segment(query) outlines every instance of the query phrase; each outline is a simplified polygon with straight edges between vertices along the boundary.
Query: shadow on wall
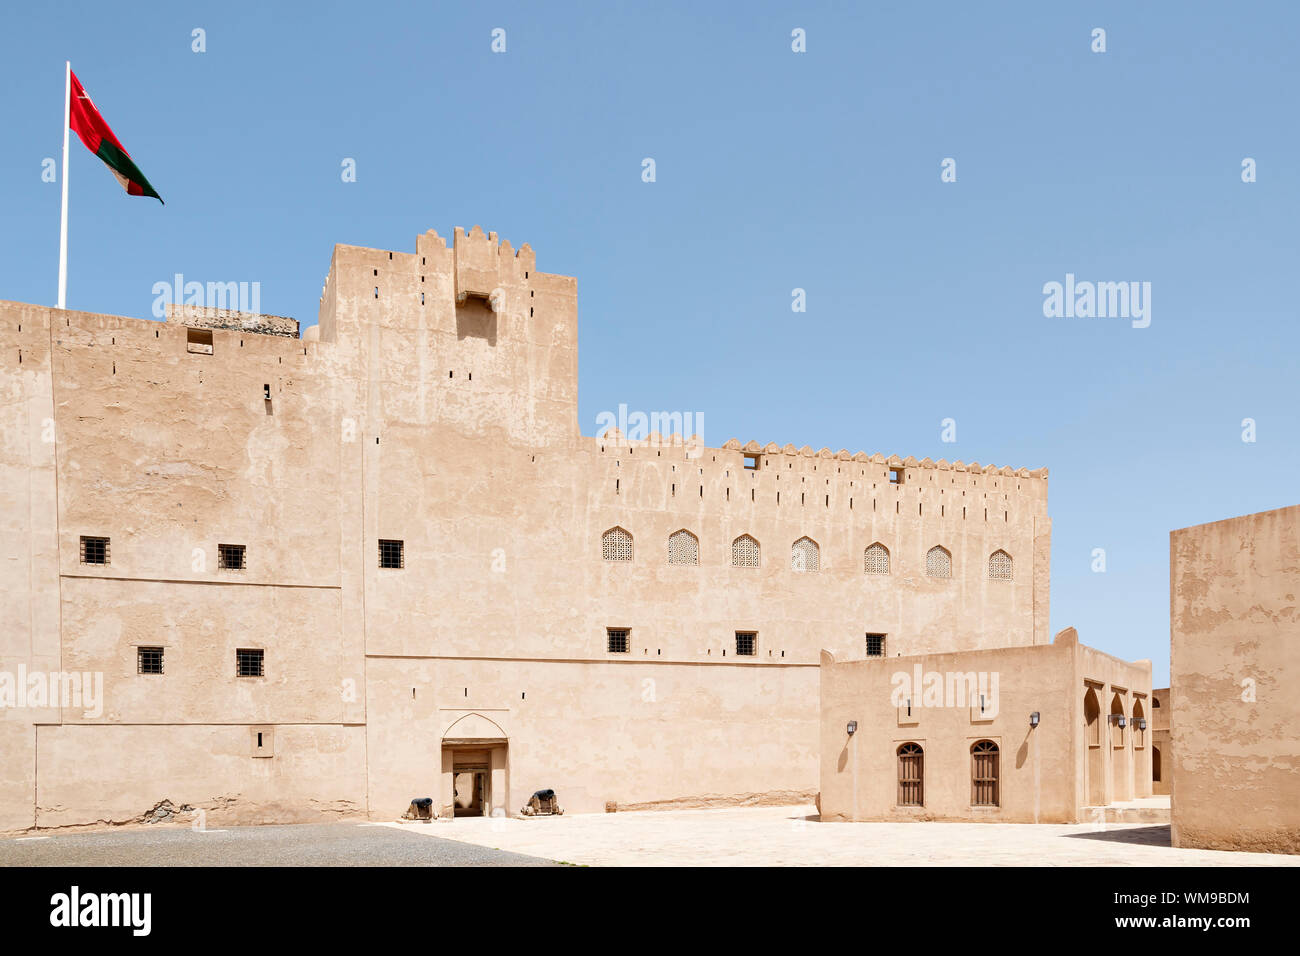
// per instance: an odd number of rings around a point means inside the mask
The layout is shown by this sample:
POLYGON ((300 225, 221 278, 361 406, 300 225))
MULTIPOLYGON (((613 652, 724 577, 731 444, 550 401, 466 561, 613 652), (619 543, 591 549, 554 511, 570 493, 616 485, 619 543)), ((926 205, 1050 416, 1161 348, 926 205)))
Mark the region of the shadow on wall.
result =
POLYGON ((472 337, 486 340, 489 345, 495 346, 497 337, 497 315, 491 309, 487 298, 469 297, 462 303, 458 303, 455 308, 458 340, 472 337))

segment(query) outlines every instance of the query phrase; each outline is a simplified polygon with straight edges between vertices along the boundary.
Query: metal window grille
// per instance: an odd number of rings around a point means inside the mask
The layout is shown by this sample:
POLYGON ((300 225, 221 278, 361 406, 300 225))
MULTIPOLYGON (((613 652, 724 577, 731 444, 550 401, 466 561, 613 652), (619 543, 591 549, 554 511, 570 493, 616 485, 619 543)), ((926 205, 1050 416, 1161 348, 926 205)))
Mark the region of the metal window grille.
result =
POLYGON ((698 539, 688 531, 683 529, 671 535, 668 544, 668 563, 676 565, 698 565, 698 539))
POLYGON ((626 629, 607 629, 607 650, 612 653, 629 653, 629 638, 630 632, 626 629))
POLYGON ((736 567, 760 567, 760 546, 756 539, 747 534, 735 538, 732 544, 732 565, 736 567))
POLYGON ((866 634, 866 657, 884 657, 885 641, 886 635, 882 634, 866 634))
POLYGON ((84 564, 96 564, 105 565, 109 564, 110 552, 110 539, 106 537, 96 537, 80 536, 80 561, 84 564))
POLYGON ((736 632, 735 636, 736 646, 735 653, 739 656, 755 656, 757 649, 757 634, 754 632, 736 632))
POLYGON ((888 550, 882 544, 876 543, 867 548, 864 554, 864 572, 868 574, 881 574, 888 575, 890 571, 890 558, 888 550))
POLYGON ((164 673, 164 649, 160 647, 138 647, 137 652, 137 674, 156 674, 160 675, 164 673))
POLYGON ((601 545, 603 561, 631 562, 633 558, 633 538, 631 534, 623 529, 618 527, 607 530, 602 536, 601 545))
POLYGON ((900 746, 898 750, 898 806, 923 806, 923 772, 923 749, 918 745, 911 743, 900 746))
POLYGON ((951 554, 941 546, 936 546, 929 550, 926 556, 926 572, 928 576, 935 578, 951 578, 951 554))
POLYGON ((1003 550, 994 551, 989 559, 988 577, 992 580, 1012 580, 1013 574, 1013 562, 1011 556, 1003 550))
POLYGON ((400 569, 404 567, 404 540, 385 540, 381 539, 378 543, 379 547, 379 568, 400 569))
POLYGON ((819 572, 819 546, 809 538, 803 537, 795 542, 792 547, 791 564, 792 570, 799 572, 819 572))
POLYGON ((985 740, 977 742, 972 748, 972 806, 999 806, 999 748, 994 742, 985 740))
POLYGON ((245 570, 245 557, 246 547, 242 545, 218 544, 218 555, 219 569, 228 570, 245 570))
POLYGON ((237 649, 236 654, 237 677, 264 677, 264 649, 237 649))

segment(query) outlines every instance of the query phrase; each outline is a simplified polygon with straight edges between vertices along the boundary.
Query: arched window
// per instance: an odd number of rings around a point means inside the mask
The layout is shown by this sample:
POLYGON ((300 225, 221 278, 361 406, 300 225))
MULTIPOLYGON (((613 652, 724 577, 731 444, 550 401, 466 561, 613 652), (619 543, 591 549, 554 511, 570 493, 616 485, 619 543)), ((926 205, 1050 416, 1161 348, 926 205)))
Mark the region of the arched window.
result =
POLYGON ((601 541, 602 557, 605 561, 631 562, 633 558, 633 539, 631 534, 620 527, 614 527, 603 533, 601 541))
POLYGON ((933 578, 951 578, 951 553, 941 546, 935 546, 928 551, 926 557, 926 575, 933 578))
POLYGON ((743 534, 732 541, 732 567, 749 567, 756 568, 760 566, 760 546, 757 540, 748 534, 743 534))
POLYGON ((1003 580, 1010 581, 1013 577, 1013 562, 1011 556, 1003 550, 997 550, 990 555, 988 569, 988 576, 990 580, 1003 580))
POLYGON ((1161 782, 1161 753, 1159 747, 1153 747, 1152 756, 1152 776, 1153 782, 1157 783, 1161 782))
POLYGON ((1115 693, 1112 698, 1109 718, 1111 731, 1112 743, 1113 748, 1123 748, 1125 744, 1125 728, 1120 726, 1119 721, 1124 715, 1124 706, 1119 694, 1115 693))
POLYGON ((864 572, 868 574, 879 574, 888 575, 890 571, 890 557, 888 549, 880 543, 874 543, 864 551, 864 572))
POLYGON ((1101 730, 1100 707, 1097 695, 1094 689, 1090 688, 1085 692, 1084 707, 1084 714, 1087 733, 1088 747, 1101 747, 1101 730))
POLYGON ((797 540, 792 546, 791 563, 792 570, 799 572, 819 572, 819 546, 811 539, 805 536, 797 540))
POLYGON ((898 797, 897 802, 899 806, 923 806, 924 791, 923 749, 915 743, 905 743, 897 749, 898 767, 898 797))
POLYGON ((988 740, 975 742, 971 749, 972 759, 972 795, 971 802, 973 806, 1000 806, 999 781, 999 749, 996 743, 988 740))
POLYGON ((699 549, 698 539, 689 531, 682 529, 670 535, 668 542, 668 563, 676 565, 698 565, 699 549))

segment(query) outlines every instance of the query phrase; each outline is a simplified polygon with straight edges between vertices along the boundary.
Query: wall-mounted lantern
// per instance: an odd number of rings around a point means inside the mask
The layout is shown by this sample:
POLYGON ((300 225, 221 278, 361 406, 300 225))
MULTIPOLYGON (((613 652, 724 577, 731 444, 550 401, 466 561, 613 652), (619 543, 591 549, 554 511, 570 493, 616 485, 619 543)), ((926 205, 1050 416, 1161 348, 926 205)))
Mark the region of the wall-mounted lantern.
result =
POLYGON ((1037 710, 1030 713, 1030 724, 1031 728, 1035 728, 1039 725, 1040 719, 1040 714, 1037 710))
POLYGON ((856 731, 858 727, 858 724, 856 720, 850 720, 847 724, 846 730, 848 735, 852 736, 856 731))
POLYGON ((1147 720, 1144 718, 1136 718, 1136 725, 1139 730, 1145 731, 1147 728, 1147 720))

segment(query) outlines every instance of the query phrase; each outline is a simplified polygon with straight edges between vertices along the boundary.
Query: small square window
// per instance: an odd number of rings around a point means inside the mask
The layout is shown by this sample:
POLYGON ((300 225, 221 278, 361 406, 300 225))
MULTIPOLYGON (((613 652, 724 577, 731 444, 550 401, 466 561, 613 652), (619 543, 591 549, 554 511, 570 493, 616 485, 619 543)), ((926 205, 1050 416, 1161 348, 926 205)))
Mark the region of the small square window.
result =
POLYGON ((630 644, 630 631, 627 629, 612 629, 607 629, 607 650, 611 653, 628 653, 630 644))
POLYGON ((237 649, 236 653, 237 677, 264 677, 264 649, 237 649))
POLYGON ((242 570, 246 569, 245 558, 246 547, 242 545, 218 544, 218 557, 219 569, 226 570, 242 570))
POLYGON ((750 454, 746 453, 744 456, 744 468, 748 470, 760 470, 761 459, 758 454, 750 454))
POLYGON ((379 544, 379 568, 400 569, 404 567, 404 540, 392 540, 380 539, 379 544))
POLYGON ((109 564, 110 550, 110 539, 106 537, 96 537, 80 536, 80 561, 84 564, 92 564, 105 565, 109 564))
POLYGON ((881 657, 885 656, 885 648, 886 634, 866 634, 865 638, 866 644, 866 657, 881 657))
POLYGON ((187 352, 202 354, 213 354, 213 333, 209 330, 190 328, 187 331, 187 352))
POLYGON ((904 484, 904 470, 901 468, 889 468, 889 476, 890 483, 897 484, 904 484))
POLYGON ((735 633, 735 653, 739 656, 755 656, 757 648, 757 632, 741 632, 739 631, 735 633))
POLYGON ((160 647, 142 647, 137 647, 137 674, 143 674, 160 675, 164 673, 164 649, 160 647))

